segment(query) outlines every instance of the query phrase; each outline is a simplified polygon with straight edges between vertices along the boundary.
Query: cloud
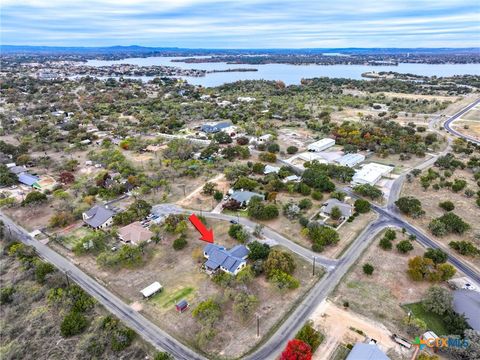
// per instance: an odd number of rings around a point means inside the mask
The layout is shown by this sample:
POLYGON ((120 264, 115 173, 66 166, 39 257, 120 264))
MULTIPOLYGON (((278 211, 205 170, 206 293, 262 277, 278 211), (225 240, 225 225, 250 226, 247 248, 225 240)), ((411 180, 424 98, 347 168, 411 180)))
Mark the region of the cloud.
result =
POLYGON ((479 9, 477 0, 465 0, 461 2, 452 0, 389 0, 375 1, 341 0, 325 2, 315 1, 293 1, 245 0, 241 1, 217 0, 105 0, 97 1, 87 0, 75 2, 64 0, 24 0, 21 4, 16 0, 3 0, 1 16, 1 44, 19 44, 77 46, 139 45, 156 46, 244 48, 281 47, 297 48, 304 47, 455 47, 480 46, 480 35, 479 9))

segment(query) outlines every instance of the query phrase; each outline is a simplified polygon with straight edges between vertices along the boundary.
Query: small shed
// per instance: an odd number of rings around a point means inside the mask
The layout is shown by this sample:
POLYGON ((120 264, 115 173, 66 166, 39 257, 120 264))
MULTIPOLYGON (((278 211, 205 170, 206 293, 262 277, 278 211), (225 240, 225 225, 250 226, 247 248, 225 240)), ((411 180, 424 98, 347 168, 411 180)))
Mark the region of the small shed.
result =
POLYGON ((155 282, 153 283, 142 290, 141 291, 141 292, 144 297, 144 298, 148 298, 160 291, 161 291, 162 287, 160 283, 159 282, 155 282))
POLYGON ((181 300, 181 301, 176 304, 176 310, 181 313, 187 310, 189 306, 188 302, 184 299, 181 300))

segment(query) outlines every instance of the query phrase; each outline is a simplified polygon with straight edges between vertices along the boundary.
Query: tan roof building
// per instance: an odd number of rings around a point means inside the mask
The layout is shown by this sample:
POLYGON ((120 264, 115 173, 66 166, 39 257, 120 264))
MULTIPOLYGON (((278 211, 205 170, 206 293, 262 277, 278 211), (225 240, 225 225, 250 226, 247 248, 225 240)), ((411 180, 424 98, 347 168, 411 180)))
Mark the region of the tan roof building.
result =
POLYGON ((153 234, 149 229, 145 228, 138 222, 134 222, 118 230, 118 235, 121 241, 135 245, 139 244, 141 242, 145 241, 150 240, 153 234))

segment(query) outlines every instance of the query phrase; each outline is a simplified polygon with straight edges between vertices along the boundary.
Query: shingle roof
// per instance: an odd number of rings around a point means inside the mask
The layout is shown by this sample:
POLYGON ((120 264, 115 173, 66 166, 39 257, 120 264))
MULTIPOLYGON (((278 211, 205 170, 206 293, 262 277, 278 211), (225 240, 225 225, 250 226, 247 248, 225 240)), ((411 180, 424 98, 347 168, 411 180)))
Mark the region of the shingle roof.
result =
POLYGON ((124 241, 134 243, 132 244, 137 244, 143 241, 149 240, 153 236, 153 232, 146 228, 145 228, 137 221, 123 227, 118 230, 118 234, 124 241))
POLYGON ((352 211, 352 206, 348 204, 342 202, 337 199, 331 198, 333 199, 328 199, 325 203, 322 209, 322 211, 328 214, 331 214, 331 212, 334 207, 338 207, 344 217, 348 217, 351 215, 352 211))
POLYGON ((208 259, 205 266, 213 270, 215 270, 222 266, 225 269, 229 272, 234 273, 239 266, 244 262, 243 257, 248 256, 249 251, 246 247, 242 245, 238 245, 231 249, 227 251, 225 248, 215 244, 209 244, 205 246, 204 251, 207 255, 208 259))
POLYGON ((23 166, 13 166, 8 169, 9 171, 9 172, 13 173, 17 175, 27 171, 27 169, 23 166))
POLYGON ((260 194, 254 192, 248 191, 235 191, 231 196, 231 198, 241 203, 245 203, 249 201, 252 197, 257 196, 262 198, 263 200, 264 198, 264 196, 260 194))
POLYGON ((86 217, 86 219, 84 216, 84 221, 89 225, 95 228, 99 227, 100 226, 110 219, 115 213, 115 212, 102 206, 94 206, 86 212, 83 214, 87 216, 86 217))
POLYGON ((347 356, 346 360, 390 360, 390 358, 381 351, 376 345, 372 344, 361 343, 357 343, 352 349, 348 356, 347 356))
POLYGON ((201 130, 208 133, 218 132, 221 130, 229 127, 233 125, 232 124, 231 122, 220 122, 216 124, 205 124, 201 126, 201 130))

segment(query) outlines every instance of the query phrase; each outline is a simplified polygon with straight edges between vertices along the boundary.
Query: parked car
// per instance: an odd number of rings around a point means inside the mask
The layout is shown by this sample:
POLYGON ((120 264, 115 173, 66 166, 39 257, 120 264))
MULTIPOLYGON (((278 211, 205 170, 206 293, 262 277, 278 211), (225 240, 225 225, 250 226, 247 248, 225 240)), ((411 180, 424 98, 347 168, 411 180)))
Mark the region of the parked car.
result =
POLYGON ((238 221, 234 220, 230 220, 230 223, 233 224, 238 224, 238 221))

